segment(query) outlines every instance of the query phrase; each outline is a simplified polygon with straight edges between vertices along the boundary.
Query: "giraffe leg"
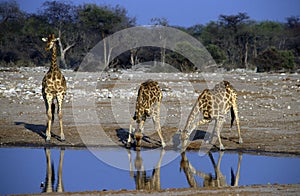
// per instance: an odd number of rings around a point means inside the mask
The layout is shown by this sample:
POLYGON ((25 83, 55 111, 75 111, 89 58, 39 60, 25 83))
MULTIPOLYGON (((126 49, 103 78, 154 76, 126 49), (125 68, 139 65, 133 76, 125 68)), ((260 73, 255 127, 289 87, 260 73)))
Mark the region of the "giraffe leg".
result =
POLYGON ((155 129, 157 132, 161 140, 162 147, 164 148, 166 145, 163 138, 160 124, 160 103, 157 103, 155 107, 156 107, 154 112, 153 113, 152 119, 154 124, 155 129))
POLYGON ((136 147, 140 148, 139 147, 141 146, 141 142, 143 135, 144 123, 145 121, 143 120, 139 123, 137 123, 137 130, 135 132, 134 136, 136 140, 136 147))
POLYGON ((63 129, 62 114, 62 104, 64 97, 63 95, 59 95, 61 96, 57 96, 58 107, 58 111, 59 123, 60 127, 61 141, 65 141, 65 138, 63 129))
POLYGON ((209 123, 211 120, 209 119, 203 119, 199 120, 199 121, 192 124, 190 130, 188 132, 188 137, 192 132, 194 130, 199 126, 209 123))
POLYGON ((134 122, 134 120, 132 117, 129 129, 129 133, 127 143, 127 147, 130 147, 130 145, 132 141, 132 136, 131 138, 132 130, 132 126, 134 122))
POLYGON ((212 132, 209 136, 208 138, 208 142, 211 144, 213 137, 214 137, 217 125, 217 118, 215 121, 214 127, 212 132))
POLYGON ((217 121, 217 124, 216 129, 219 143, 220 147, 219 146, 220 150, 225 150, 225 149, 221 141, 220 132, 222 128, 223 122, 224 124, 224 119, 223 118, 219 118, 217 121))
POLYGON ((163 138, 161 129, 159 116, 155 115, 154 114, 152 118, 154 125, 155 129, 157 132, 161 140, 162 147, 164 148, 166 145, 163 138))
POLYGON ((194 129, 198 126, 202 124, 205 124, 204 119, 200 120, 199 122, 195 122, 196 117, 199 113, 200 112, 200 108, 198 102, 196 102, 191 111, 188 118, 184 129, 181 133, 181 151, 184 151, 188 144, 190 134, 191 134, 194 129))
POLYGON ((46 96, 45 103, 46 101, 47 117, 48 119, 46 133, 46 140, 47 142, 50 141, 51 137, 51 128, 53 116, 52 105, 51 107, 53 98, 52 96, 46 96))
POLYGON ((195 128, 194 129, 199 126, 209 123, 211 120, 209 119, 203 119, 199 121, 197 122, 199 123, 197 123, 195 128))
POLYGON ((202 119, 197 122, 194 122, 187 126, 185 126, 190 128, 188 130, 184 130, 181 135, 182 147, 182 149, 186 147, 187 145, 187 143, 189 139, 189 137, 193 130, 195 130, 196 127, 209 123, 212 120, 208 119, 202 119))
POLYGON ((240 127, 238 114, 238 110, 236 101, 234 101, 233 104, 233 109, 236 121, 237 130, 239 139, 239 142, 240 144, 243 143, 243 142, 240 131, 240 127))

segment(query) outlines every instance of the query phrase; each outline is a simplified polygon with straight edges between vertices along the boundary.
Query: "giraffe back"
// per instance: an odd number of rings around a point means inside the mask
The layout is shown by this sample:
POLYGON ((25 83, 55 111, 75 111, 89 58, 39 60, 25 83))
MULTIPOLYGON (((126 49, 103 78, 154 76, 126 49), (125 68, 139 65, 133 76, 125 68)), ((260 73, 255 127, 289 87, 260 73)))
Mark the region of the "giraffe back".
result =
POLYGON ((157 103, 160 103, 162 99, 162 93, 157 81, 149 80, 141 84, 138 93, 138 95, 136 103, 136 109, 134 119, 138 121, 139 122, 141 118, 145 121, 146 117, 151 115, 152 110, 152 106, 157 103))
POLYGON ((211 90, 205 89, 199 97, 198 100, 199 106, 204 118, 206 119, 210 119, 217 118, 220 116, 226 115, 228 112, 236 102, 237 96, 236 92, 232 85, 227 81, 223 81, 218 84, 212 89, 211 90))

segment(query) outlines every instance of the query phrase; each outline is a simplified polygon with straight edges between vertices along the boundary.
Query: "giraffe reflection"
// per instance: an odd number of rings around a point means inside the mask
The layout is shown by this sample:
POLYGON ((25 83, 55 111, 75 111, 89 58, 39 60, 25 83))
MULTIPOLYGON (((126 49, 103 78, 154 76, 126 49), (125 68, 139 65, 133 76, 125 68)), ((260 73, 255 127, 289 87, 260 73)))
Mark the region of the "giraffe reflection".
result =
POLYGON ((58 178, 56 188, 56 190, 54 186, 55 180, 54 164, 51 161, 51 152, 49 148, 46 148, 45 150, 47 165, 47 171, 46 175, 45 184, 41 184, 41 188, 43 188, 43 192, 64 192, 64 188, 62 178, 62 168, 64 156, 64 151, 63 147, 60 151, 60 156, 58 172, 58 178))
MULTIPOLYGON (((181 153, 180 171, 183 170, 185 174, 190 187, 194 188, 199 186, 195 178, 195 174, 203 179, 203 187, 221 187, 228 186, 226 182, 226 177, 221 173, 220 168, 221 161, 223 156, 224 152, 219 152, 219 158, 217 164, 216 164, 212 155, 210 151, 208 154, 210 159, 213 165, 215 173, 215 176, 199 171, 196 170, 191 164, 188 160, 187 156, 186 156, 185 152, 181 153)), ((239 154, 237 171, 235 177, 233 172, 231 169, 231 186, 238 186, 240 173, 240 167, 242 158, 242 154, 239 154)))
POLYGON ((136 172, 133 171, 132 159, 131 152, 132 151, 128 150, 128 156, 130 167, 130 175, 135 181, 136 186, 136 190, 159 190, 161 189, 160 180, 160 169, 162 160, 165 153, 163 149, 160 151, 160 155, 159 160, 156 166, 152 171, 152 175, 148 177, 144 168, 142 156, 140 151, 136 151, 136 156, 134 162, 134 166, 136 170, 136 172))

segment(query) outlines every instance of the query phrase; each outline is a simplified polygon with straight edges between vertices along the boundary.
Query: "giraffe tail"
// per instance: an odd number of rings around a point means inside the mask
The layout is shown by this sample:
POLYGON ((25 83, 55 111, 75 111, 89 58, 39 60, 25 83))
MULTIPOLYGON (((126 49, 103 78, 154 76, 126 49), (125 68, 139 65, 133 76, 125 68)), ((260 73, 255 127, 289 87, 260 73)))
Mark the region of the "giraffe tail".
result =
POLYGON ((54 120, 55 106, 55 105, 56 104, 52 103, 51 106, 52 119, 52 123, 54 120))
POLYGON ((234 112, 233 107, 230 108, 231 116, 231 128, 233 125, 233 123, 235 119, 235 115, 234 112))

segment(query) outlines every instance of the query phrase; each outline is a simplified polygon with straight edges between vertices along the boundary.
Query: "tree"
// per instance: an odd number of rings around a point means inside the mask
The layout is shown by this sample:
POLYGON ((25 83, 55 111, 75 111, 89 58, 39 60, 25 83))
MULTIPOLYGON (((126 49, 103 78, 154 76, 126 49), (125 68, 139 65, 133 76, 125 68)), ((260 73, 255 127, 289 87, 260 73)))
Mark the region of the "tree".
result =
MULTIPOLYGON (((114 46, 110 45, 106 41, 105 37, 119 30, 133 26, 135 23, 135 19, 131 19, 126 15, 127 11, 119 6, 117 6, 114 8, 105 6, 101 7, 95 4, 86 4, 81 6, 79 10, 79 18, 81 25, 85 28, 89 28, 93 32, 97 34, 101 35, 101 39, 103 40, 104 58, 104 67, 108 67, 110 60, 111 53, 114 46)), ((88 36, 85 37, 89 38, 88 36)))
POLYGON ((205 69, 207 65, 211 64, 210 60, 211 60, 209 53, 207 53, 207 50, 203 47, 204 48, 197 47, 187 41, 181 41, 175 44, 175 51, 179 51, 177 52, 172 52, 169 56, 174 58, 177 63, 175 64, 179 65, 179 70, 183 72, 199 71, 203 71, 202 70, 198 70, 198 68, 203 69, 201 68, 205 69), (188 57, 183 56, 180 54, 188 54, 188 57), (194 60, 194 62, 190 62, 190 60, 194 60), (195 62, 196 58, 198 62, 195 62), (192 64, 195 63, 197 64, 192 64))
POLYGON ((22 44, 26 40, 24 35, 21 30, 26 19, 26 14, 20 10, 18 4, 14 1, 5 1, 0 3, 0 56, 2 60, 6 63, 12 64, 16 64, 19 60, 23 59, 23 55, 22 51, 26 51, 28 49, 27 46, 23 47, 22 44))
POLYGON ((190 27, 189 26, 186 30, 186 32, 196 38, 196 39, 200 39, 201 36, 203 32, 205 27, 204 26, 200 24, 195 24, 197 25, 194 25, 190 27))
POLYGON ((283 43, 284 43, 286 38, 284 34, 284 28, 283 24, 277 22, 269 21, 258 22, 256 29, 256 36, 257 34, 259 44, 262 50, 263 50, 271 46, 278 47, 278 49, 282 49, 284 48, 283 43))
POLYGON ((209 44, 206 48, 213 58, 217 64, 223 64, 226 60, 226 56, 223 50, 218 46, 213 44, 209 44))
MULTIPOLYGON (((247 39, 241 39, 241 35, 242 36, 246 35, 244 33, 240 33, 247 22, 249 18, 249 16, 245 13, 239 13, 236 15, 220 15, 219 18, 219 22, 221 27, 223 27, 222 30, 223 37, 223 45, 222 47, 227 50, 227 54, 229 63, 233 65, 237 63, 241 63, 243 62, 241 58, 241 51, 239 51, 240 46, 239 45, 242 40, 243 48, 247 50, 247 39)), ((247 69, 247 65, 245 65, 246 67, 247 69)))
POLYGON ((24 14, 20 9, 16 1, 2 1, 4 2, 0 2, 0 25, 2 25, 7 22, 7 21, 16 19, 17 18, 23 17, 24 14))
MULTIPOLYGON (((160 48, 161 48, 161 55, 160 53, 161 58, 161 62, 163 66, 165 65, 166 57, 166 48, 167 36, 169 36, 164 33, 164 30, 160 30, 162 31, 159 31, 159 40, 161 41, 162 45, 160 48)), ((152 18, 151 21, 152 25, 154 25, 153 29, 154 28, 162 28, 170 25, 167 19, 165 18, 152 18)))
POLYGON ((239 25, 243 23, 250 18, 249 17, 247 14, 248 13, 239 13, 236 15, 221 15, 219 16, 219 20, 221 25, 234 30, 236 33, 239 25))
POLYGON ((294 71, 295 68, 294 59, 293 53, 290 51, 282 50, 278 50, 274 47, 270 47, 261 53, 255 60, 257 64, 258 72, 262 72, 267 71, 265 72, 273 71, 277 71, 283 69, 290 71, 294 71))
POLYGON ((295 66, 295 58, 292 51, 288 50, 283 50, 279 51, 279 53, 283 60, 282 64, 282 68, 284 69, 292 72, 295 71, 296 67, 295 66))
POLYGON ((46 18, 49 25, 50 24, 55 30, 54 34, 55 33, 57 34, 60 39, 58 40, 60 53, 60 59, 63 67, 65 68, 69 68, 69 67, 66 62, 66 53, 77 43, 78 35, 74 30, 73 28, 78 16, 77 17, 76 6, 63 2, 57 1, 47 1, 43 3, 43 5, 44 9, 39 13, 46 18))
POLYGON ((206 46, 210 44, 218 45, 221 49, 222 44, 222 40, 221 39, 223 35, 222 34, 222 29, 220 25, 216 22, 212 22, 214 21, 210 22, 204 27, 203 28, 200 38, 199 38, 203 45, 206 46))
POLYGON ((287 21, 286 26, 286 32, 285 34, 287 35, 286 44, 285 42, 286 49, 293 51, 294 54, 297 58, 296 62, 297 61, 300 66, 300 33, 299 35, 300 29, 300 17, 298 16, 291 16, 286 18, 287 21))
POLYGON ((287 22, 287 27, 290 28, 299 28, 300 24, 300 17, 298 16, 291 16, 286 18, 287 22))

